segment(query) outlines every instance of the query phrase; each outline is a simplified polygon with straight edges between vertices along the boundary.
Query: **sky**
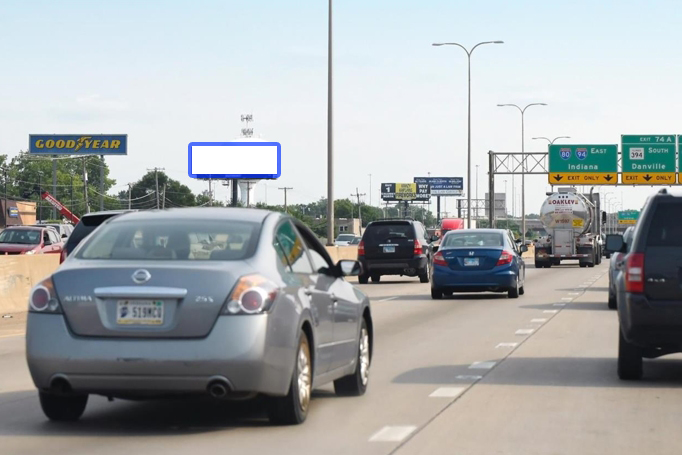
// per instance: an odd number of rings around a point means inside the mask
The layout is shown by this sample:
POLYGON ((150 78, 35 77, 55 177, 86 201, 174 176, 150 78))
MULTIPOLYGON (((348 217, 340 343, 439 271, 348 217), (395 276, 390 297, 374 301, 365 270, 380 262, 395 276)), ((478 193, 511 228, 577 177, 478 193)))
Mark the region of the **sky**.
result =
MULTIPOLYGON (((503 40, 505 44, 481 46, 472 54, 472 197, 478 168, 478 195, 482 198, 488 186, 488 151, 510 152, 521 150, 520 114, 514 109, 496 107, 500 103, 548 103, 528 109, 525 116, 525 150, 546 151, 546 142, 530 139, 536 136, 571 136, 566 142, 581 144, 618 144, 621 134, 682 134, 678 111, 681 105, 682 60, 676 55, 682 41, 679 31, 682 14, 677 2, 662 0, 638 1, 549 1, 337 0, 334 6, 334 108, 335 198, 345 198, 359 190, 365 203, 378 204, 382 182, 410 182, 418 176, 467 176, 467 58, 459 47, 431 47, 431 42, 458 42, 468 47, 481 41, 503 40)), ((284 194, 278 187, 290 187, 288 203, 312 202, 326 196, 327 132, 327 2, 323 0, 176 1, 66 1, 0 0, 0 154, 14 155, 27 148, 29 133, 128 133, 128 157, 107 157, 118 192, 140 178, 150 168, 159 167, 197 192, 207 189, 207 183, 187 177, 187 143, 195 141, 230 141, 240 134, 242 114, 253 114, 255 135, 282 144, 282 178, 257 184, 256 201, 283 204, 284 194)), ((600 189, 625 209, 639 209, 654 187, 617 187, 600 189)), ((526 177, 526 213, 538 212, 549 187, 545 174, 526 177)), ((520 177, 502 176, 496 176, 496 191, 520 196, 520 177)), ((228 191, 219 186, 217 197, 225 201, 228 191)), ((453 197, 443 204, 451 212, 456 205, 453 197)))

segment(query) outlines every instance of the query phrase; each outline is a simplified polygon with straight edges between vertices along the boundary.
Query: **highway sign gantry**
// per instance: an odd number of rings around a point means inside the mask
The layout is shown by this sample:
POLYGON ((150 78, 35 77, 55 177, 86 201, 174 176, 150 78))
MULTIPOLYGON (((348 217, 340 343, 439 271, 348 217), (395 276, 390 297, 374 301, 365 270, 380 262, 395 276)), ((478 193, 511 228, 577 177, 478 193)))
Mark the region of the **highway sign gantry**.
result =
POLYGON ((670 185, 676 183, 676 135, 621 135, 622 147, 622 172, 621 183, 635 185, 670 185))
POLYGON ((590 145, 549 145, 549 183, 554 185, 561 184, 581 184, 614 185, 618 184, 618 146, 614 144, 594 144, 590 145))

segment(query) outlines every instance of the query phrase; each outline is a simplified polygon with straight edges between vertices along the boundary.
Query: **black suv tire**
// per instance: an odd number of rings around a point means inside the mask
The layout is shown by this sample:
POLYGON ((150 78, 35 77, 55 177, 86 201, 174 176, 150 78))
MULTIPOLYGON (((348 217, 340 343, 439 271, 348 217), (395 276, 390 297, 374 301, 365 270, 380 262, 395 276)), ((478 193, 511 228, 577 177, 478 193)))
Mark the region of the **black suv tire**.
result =
POLYGON ((621 330, 619 328, 618 372, 618 375, 621 380, 638 380, 642 378, 643 372, 643 361, 641 348, 628 342, 624 337, 621 330))

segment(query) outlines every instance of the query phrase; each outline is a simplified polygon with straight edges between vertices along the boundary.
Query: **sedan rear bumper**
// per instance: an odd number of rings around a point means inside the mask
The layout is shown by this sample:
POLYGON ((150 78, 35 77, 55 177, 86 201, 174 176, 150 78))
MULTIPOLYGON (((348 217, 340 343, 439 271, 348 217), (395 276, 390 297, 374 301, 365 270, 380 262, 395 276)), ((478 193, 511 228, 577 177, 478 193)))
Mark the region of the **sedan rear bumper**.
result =
POLYGON ((432 274, 432 288, 446 291, 463 292, 486 291, 505 291, 516 286, 517 274, 511 267, 497 268, 489 270, 457 271, 444 266, 435 265, 432 274))
POLYGON ((284 396, 288 391, 293 371, 295 348, 290 336, 268 337, 268 333, 278 333, 267 329, 272 322, 268 315, 242 316, 220 316, 209 335, 200 339, 146 339, 79 337, 70 331, 62 315, 55 315, 30 313, 28 319, 26 345, 28 366, 35 385, 40 389, 49 389, 56 379, 66 380, 73 391, 116 396, 121 395, 147 396, 161 394, 182 394, 205 393, 209 383, 218 380, 234 392, 253 392, 284 396))

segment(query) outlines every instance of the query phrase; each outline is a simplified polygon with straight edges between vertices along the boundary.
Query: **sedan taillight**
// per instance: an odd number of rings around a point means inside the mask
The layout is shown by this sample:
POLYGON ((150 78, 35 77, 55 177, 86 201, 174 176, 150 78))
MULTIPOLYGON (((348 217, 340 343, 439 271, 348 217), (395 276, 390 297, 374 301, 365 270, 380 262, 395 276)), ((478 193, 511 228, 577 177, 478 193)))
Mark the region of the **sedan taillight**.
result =
POLYGON ((497 266, 505 265, 511 263, 513 259, 513 256, 511 252, 507 251, 503 251, 496 265, 497 266))
POLYGON ((443 266, 447 266, 448 264, 443 255, 442 252, 438 251, 433 257, 433 264, 436 265, 443 266))
POLYGON ((266 278, 259 275, 249 275, 240 278, 228 298, 222 311, 223 315, 252 314, 260 314, 268 311, 276 299, 279 291, 278 287, 266 278))

